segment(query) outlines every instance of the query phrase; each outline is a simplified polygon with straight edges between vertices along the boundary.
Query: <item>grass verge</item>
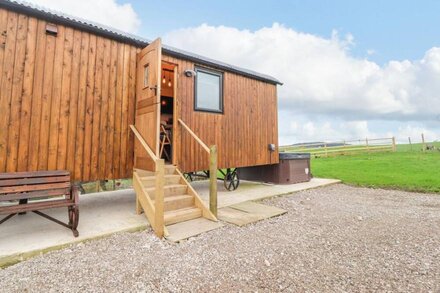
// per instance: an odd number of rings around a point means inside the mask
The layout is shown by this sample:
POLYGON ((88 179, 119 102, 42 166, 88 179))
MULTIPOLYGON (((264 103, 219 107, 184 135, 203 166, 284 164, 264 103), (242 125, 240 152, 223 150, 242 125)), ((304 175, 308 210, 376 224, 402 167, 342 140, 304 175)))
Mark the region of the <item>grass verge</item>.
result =
MULTIPOLYGON (((396 152, 390 152, 354 155, 312 159, 312 172, 315 177, 331 178, 340 179, 343 183, 360 186, 383 188, 398 189, 421 192, 440 193, 440 152, 438 149, 424 152, 421 151, 422 147, 419 143, 411 146, 407 145, 398 145, 396 152)), ((433 143, 438 148, 440 148, 440 143, 433 143)))

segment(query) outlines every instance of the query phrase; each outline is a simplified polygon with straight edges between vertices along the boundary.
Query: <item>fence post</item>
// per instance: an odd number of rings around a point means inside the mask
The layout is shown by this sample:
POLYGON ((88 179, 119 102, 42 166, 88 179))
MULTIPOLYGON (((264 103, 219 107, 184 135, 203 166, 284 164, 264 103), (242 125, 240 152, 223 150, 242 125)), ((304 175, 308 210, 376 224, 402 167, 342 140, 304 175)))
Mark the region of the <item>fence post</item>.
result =
POLYGON ((395 152, 396 150, 396 143, 394 135, 392 138, 392 151, 395 152))
POLYGON ((422 145, 423 151, 426 151, 426 147, 424 133, 421 134, 422 141, 422 145))
POLYGON ((365 142, 366 140, 366 145, 367 153, 371 152, 369 151, 369 147, 368 138, 366 138, 365 142))
POLYGON ((217 217, 217 147, 214 145, 210 147, 209 172, 210 178, 209 195, 209 201, 210 211, 215 215, 213 216, 217 217))
POLYGON ((408 138, 409 143, 410 147, 411 152, 412 150, 412 146, 411 139, 409 136, 408 138))
POLYGON ((154 223, 156 235, 161 239, 164 235, 164 186, 165 166, 163 158, 156 161, 155 174, 156 178, 155 187, 155 203, 154 201, 155 209, 155 219, 154 223))

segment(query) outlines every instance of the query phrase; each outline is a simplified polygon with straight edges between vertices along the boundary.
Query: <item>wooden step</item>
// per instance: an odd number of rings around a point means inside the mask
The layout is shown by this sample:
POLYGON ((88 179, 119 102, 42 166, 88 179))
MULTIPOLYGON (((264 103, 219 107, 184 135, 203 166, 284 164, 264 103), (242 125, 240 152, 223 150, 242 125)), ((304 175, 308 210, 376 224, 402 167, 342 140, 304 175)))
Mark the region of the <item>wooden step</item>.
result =
MULTIPOLYGON (((187 192, 187 186, 182 184, 174 184, 172 185, 168 185, 164 186, 164 195, 165 197, 169 196, 186 194, 187 192)), ((150 188, 145 188, 145 190, 149 195, 151 199, 154 199, 155 197, 155 187, 148 187, 150 188)))
MULTIPOLYGON (((175 185, 180 183, 180 177, 181 176, 172 174, 170 175, 165 175, 165 185, 175 185)), ((155 179, 156 177, 154 175, 152 176, 141 177, 141 181, 142 181, 144 187, 154 187, 155 185, 155 179)))
POLYGON ((165 225, 170 225, 172 224, 190 220, 201 217, 202 215, 202 210, 196 207, 189 207, 191 208, 177 209, 179 210, 168 211, 164 213, 164 221, 165 225))
MULTIPOLYGON (((164 211, 170 211, 182 209, 192 207, 194 207, 194 201, 195 201, 193 196, 186 194, 182 194, 184 195, 178 195, 168 196, 164 198, 164 211)), ((153 201, 153 206, 154 204, 154 199, 153 201)))
MULTIPOLYGON (((156 172, 152 171, 139 169, 135 168, 134 171, 141 177, 154 176, 156 172)), ((172 175, 176 173, 176 166, 172 165, 165 165, 165 175, 172 175)))
POLYGON ((165 165, 165 175, 168 175, 175 174, 176 166, 172 165, 165 165))
POLYGON ((139 169, 134 169, 134 173, 135 171, 139 177, 153 176, 156 174, 152 171, 145 170, 139 169))

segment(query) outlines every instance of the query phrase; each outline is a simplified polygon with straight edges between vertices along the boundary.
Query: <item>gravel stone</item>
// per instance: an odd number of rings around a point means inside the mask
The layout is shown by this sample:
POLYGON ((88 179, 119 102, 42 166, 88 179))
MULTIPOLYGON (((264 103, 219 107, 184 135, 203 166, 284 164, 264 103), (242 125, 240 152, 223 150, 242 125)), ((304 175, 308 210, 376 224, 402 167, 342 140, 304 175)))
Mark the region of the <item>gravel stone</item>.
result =
POLYGON ((0 292, 119 292, 123 291, 136 292, 218 292, 341 291, 364 292, 378 291, 399 292, 440 292, 440 199, 438 195, 421 194, 389 190, 357 188, 339 184, 328 187, 300 192, 290 197, 273 198, 263 202, 288 210, 287 214, 242 227, 229 225, 177 244, 157 239, 150 230, 137 233, 121 233, 102 239, 71 246, 64 250, 51 252, 0 270, 0 292))

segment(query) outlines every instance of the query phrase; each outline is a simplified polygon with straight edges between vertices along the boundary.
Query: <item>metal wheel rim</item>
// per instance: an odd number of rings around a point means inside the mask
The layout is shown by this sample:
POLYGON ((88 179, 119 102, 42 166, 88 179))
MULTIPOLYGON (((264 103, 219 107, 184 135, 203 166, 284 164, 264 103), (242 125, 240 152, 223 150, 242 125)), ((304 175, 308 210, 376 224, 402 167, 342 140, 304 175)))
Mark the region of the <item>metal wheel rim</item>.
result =
POLYGON ((228 191, 232 191, 237 189, 239 185, 240 182, 237 174, 236 171, 232 171, 234 172, 227 173, 225 177, 224 178, 224 186, 228 191))
POLYGON ((192 175, 189 173, 185 173, 184 175, 185 179, 189 182, 190 182, 194 181, 192 179, 192 175))

